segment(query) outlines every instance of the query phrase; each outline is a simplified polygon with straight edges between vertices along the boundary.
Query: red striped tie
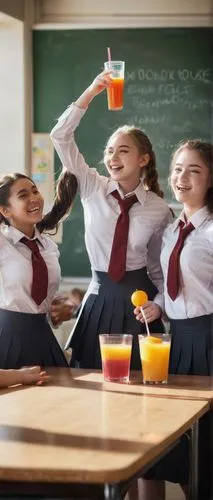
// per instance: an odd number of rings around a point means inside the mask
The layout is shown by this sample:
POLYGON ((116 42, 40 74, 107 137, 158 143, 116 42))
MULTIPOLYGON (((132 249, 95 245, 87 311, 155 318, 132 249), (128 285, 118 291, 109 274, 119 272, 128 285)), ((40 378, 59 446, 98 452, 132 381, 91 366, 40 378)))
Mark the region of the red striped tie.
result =
POLYGON ((116 224, 113 242, 112 246, 109 266, 108 273, 113 281, 117 282, 121 280, 124 275, 126 271, 126 260, 127 248, 129 225, 129 211, 132 205, 138 201, 136 195, 123 199, 121 197, 117 190, 111 193, 118 201, 121 211, 116 224))
POLYGON ((179 266, 180 254, 182 250, 186 237, 190 234, 191 231, 195 229, 191 222, 184 227, 184 222, 180 220, 179 223, 179 234, 178 239, 172 252, 170 256, 168 270, 167 281, 167 285, 168 293, 172 300, 175 300, 178 294, 179 290, 180 282, 180 278, 179 274, 180 274, 179 266))
POLYGON ((48 271, 47 266, 43 258, 40 253, 39 248, 35 240, 30 240, 25 237, 23 237, 20 242, 24 243, 31 250, 32 254, 32 260, 33 276, 31 292, 31 296, 38 306, 41 304, 47 296, 48 284, 48 271))

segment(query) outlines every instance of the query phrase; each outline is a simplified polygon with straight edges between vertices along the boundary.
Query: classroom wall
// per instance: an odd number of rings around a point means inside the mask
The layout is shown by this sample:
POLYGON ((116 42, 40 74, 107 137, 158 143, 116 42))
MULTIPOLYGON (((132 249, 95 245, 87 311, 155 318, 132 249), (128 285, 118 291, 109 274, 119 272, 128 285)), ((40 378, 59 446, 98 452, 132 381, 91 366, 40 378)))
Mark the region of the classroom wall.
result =
POLYGON ((65 0, 42 0, 37 3, 36 23, 52 23, 56 26, 57 23, 67 24, 77 27, 85 27, 85 24, 98 27, 131 26, 187 26, 204 26, 211 25, 212 21, 212 0, 176 0, 132 0, 130 3, 129 0, 109 0, 106 2, 98 0, 65 0))
POLYGON ((23 48, 23 31, 22 22, 5 17, 1 18, 0 29, 0 104, 1 114, 0 127, 1 149, 1 159, 0 172, 18 171, 23 172, 25 168, 24 162, 25 150, 25 143, 24 138, 25 134, 24 125, 24 96, 23 89, 24 83, 23 48))
POLYGON ((34 0, 14 1, 5 2, 0 0, 0 106, 1 111, 0 130, 0 137, 1 155, 0 172, 4 172, 17 171, 30 173, 31 153, 32 110, 32 61, 31 40, 32 26, 34 21, 33 12, 34 0))

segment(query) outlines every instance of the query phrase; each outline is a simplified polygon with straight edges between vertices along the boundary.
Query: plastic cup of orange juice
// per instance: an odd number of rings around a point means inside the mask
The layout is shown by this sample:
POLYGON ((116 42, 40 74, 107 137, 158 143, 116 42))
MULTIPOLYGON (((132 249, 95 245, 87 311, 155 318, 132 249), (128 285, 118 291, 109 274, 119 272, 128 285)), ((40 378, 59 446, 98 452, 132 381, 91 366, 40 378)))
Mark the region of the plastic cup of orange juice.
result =
POLYGON ((124 79, 125 61, 106 61, 104 65, 105 70, 110 71, 112 78, 112 84, 107 89, 108 110, 119 110, 123 109, 124 91, 124 79))
POLYGON ((171 334, 154 334, 152 335, 139 335, 139 345, 142 368, 143 384, 166 384, 168 380, 169 358, 170 354, 171 340, 171 334))
POLYGON ((99 336, 101 353, 103 376, 104 374, 104 380, 108 381, 129 382, 130 365, 132 346, 132 335, 128 334, 101 334, 99 336))

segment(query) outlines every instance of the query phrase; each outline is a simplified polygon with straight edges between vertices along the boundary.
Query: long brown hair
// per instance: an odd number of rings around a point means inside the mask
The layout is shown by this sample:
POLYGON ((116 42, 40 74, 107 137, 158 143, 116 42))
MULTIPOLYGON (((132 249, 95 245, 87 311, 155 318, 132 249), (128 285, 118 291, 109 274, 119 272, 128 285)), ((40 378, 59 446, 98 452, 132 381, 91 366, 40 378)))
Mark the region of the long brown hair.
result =
MULTIPOLYGON (((54 203, 52 208, 43 218, 36 226, 41 233, 44 231, 57 230, 58 224, 62 218, 66 216, 71 209, 75 196, 77 189, 77 180, 75 176, 68 171, 64 171, 60 176, 57 183, 56 189, 56 193, 54 203)), ((4 176, 0 182, 0 206, 8 206, 10 195, 12 185, 19 179, 29 179, 35 186, 35 184, 31 178, 23 174, 19 173, 12 173, 4 176)), ((0 213, 0 224, 3 222, 9 225, 8 220, 0 213)))
POLYGON ((209 170, 211 184, 206 194, 206 202, 209 212, 213 214, 213 146, 211 143, 203 141, 199 139, 192 140, 188 140, 180 144, 173 154, 171 164, 171 172, 174 165, 177 157, 181 151, 182 152, 185 149, 196 151, 200 156, 203 161, 207 166, 209 170))
POLYGON ((149 160, 146 166, 143 167, 143 183, 145 190, 154 192, 159 196, 163 198, 164 196, 163 192, 160 187, 158 179, 158 174, 156 166, 156 157, 154 152, 152 148, 152 145, 148 137, 141 129, 134 126, 125 125, 118 128, 112 135, 109 140, 113 137, 121 133, 131 136, 137 146, 140 154, 149 154, 149 160))

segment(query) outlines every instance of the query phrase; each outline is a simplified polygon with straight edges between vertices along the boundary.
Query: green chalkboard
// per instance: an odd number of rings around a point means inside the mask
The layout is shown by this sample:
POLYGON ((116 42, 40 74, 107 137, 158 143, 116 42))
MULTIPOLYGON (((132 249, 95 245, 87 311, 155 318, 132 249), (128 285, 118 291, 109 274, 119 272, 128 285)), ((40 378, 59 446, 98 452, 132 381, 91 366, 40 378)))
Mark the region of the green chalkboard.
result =
MULTIPOLYGON (((34 63, 34 132, 49 132, 55 123, 57 118, 71 101, 75 100, 103 67, 103 63, 106 58, 106 47, 111 46, 112 58, 126 61, 125 106, 121 112, 108 112, 105 93, 97 97, 91 105, 76 134, 79 147, 90 165, 98 167, 103 174, 104 168, 100 164, 105 143, 108 137, 117 126, 127 123, 139 126, 148 134, 152 141, 156 152, 161 184, 168 201, 173 202, 167 181, 171 151, 179 141, 187 138, 198 137, 208 140, 212 139, 212 105, 213 71, 212 57, 213 51, 213 32, 212 28, 162 29, 140 29, 65 30, 35 31, 33 39, 34 63)), ((60 246, 62 272, 63 276, 90 276, 90 269, 84 243, 84 230, 80 199, 76 200, 72 214, 64 224, 63 242, 60 246)), ((60 167, 60 163, 56 154, 55 163, 56 177, 60 167)))

